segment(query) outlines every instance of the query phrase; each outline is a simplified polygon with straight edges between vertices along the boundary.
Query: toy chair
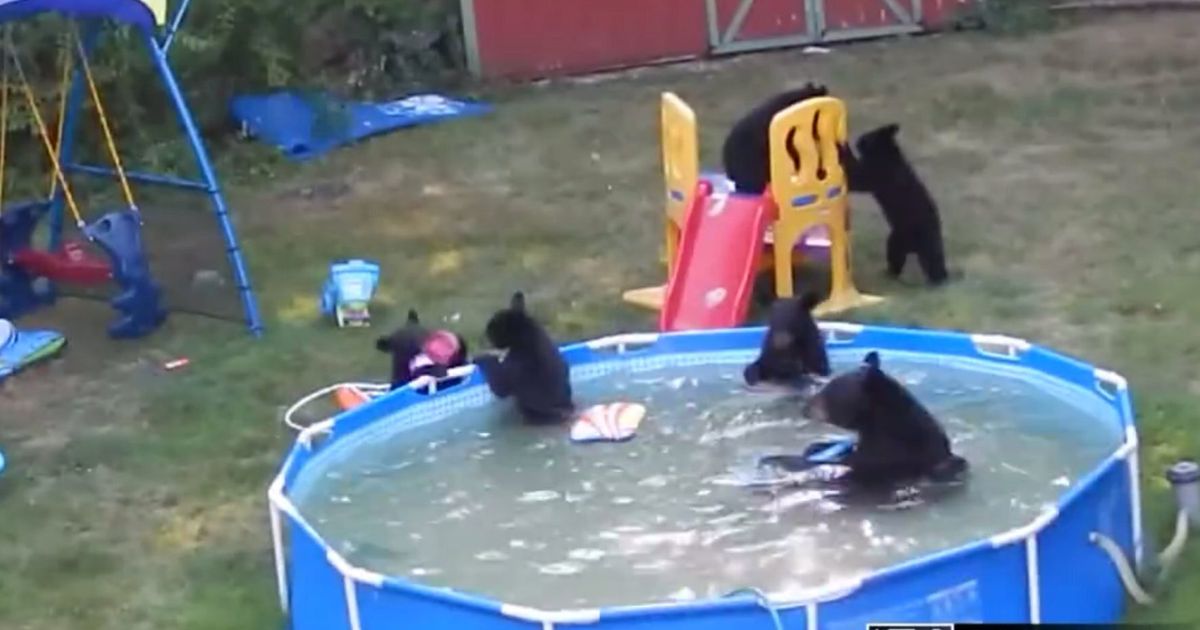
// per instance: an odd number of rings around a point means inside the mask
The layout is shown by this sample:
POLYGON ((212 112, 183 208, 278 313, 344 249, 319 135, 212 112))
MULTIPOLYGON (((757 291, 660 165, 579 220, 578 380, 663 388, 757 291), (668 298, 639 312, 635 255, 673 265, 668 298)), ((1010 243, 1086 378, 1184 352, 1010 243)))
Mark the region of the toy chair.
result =
POLYGON ((370 325, 369 303, 379 282, 380 266, 376 262, 358 259, 335 261, 330 267, 329 275, 322 288, 321 309, 324 316, 334 316, 339 327, 365 327, 370 325))
MULTIPOLYGON (((802 102, 774 116, 770 130, 772 184, 765 195, 772 206, 773 220, 757 265, 760 271, 775 269, 776 296, 785 297, 793 295, 793 257, 815 257, 827 250, 831 268, 831 290, 828 299, 816 307, 817 314, 827 314, 882 301, 880 297, 860 294, 853 284, 851 270, 848 189, 836 146, 846 141, 846 111, 842 100, 823 97, 802 102), (801 168, 797 171, 786 150, 792 130, 807 130, 793 135, 794 149, 800 157, 801 168)), ((731 182, 723 175, 700 171, 697 120, 694 112, 677 94, 663 93, 660 108, 662 156, 666 201, 664 223, 666 265, 670 279, 680 247, 681 230, 700 179, 712 184, 714 192, 731 194, 731 182)), ((624 301, 645 308, 662 311, 667 286, 661 285, 625 291, 624 301)))
POLYGON ((828 314, 880 302, 884 298, 859 293, 853 282, 851 270, 851 235, 849 223, 849 190, 837 147, 847 141, 846 109, 843 101, 830 97, 818 97, 801 102, 777 114, 770 125, 771 176, 770 193, 777 206, 772 245, 776 296, 789 298, 794 292, 793 265, 794 245, 806 232, 817 226, 825 226, 830 243, 831 288, 828 298, 816 307, 815 314, 828 314), (789 144, 799 158, 798 170, 788 153, 789 144))
MULTIPOLYGON (((668 278, 678 250, 680 230, 700 176, 699 148, 696 116, 692 108, 674 93, 666 92, 661 97, 660 113, 662 162, 665 187, 665 215, 664 220, 666 265, 668 278)), ((665 285, 629 290, 623 296, 625 301, 654 310, 660 310, 664 301, 665 285)))

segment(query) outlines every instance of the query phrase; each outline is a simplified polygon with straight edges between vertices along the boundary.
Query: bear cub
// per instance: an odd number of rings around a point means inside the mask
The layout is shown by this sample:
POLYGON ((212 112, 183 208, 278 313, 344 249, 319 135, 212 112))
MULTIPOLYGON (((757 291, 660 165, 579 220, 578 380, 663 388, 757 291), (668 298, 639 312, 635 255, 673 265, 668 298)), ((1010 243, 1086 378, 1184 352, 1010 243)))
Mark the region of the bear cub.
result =
POLYGON ((941 285, 949 279, 945 260, 940 213, 935 201, 898 144, 896 137, 899 131, 899 125, 892 123, 864 133, 856 140, 857 157, 848 148, 842 150, 842 161, 852 191, 871 193, 879 205, 890 228, 886 246, 887 274, 894 278, 899 277, 910 254, 915 254, 928 282, 933 285, 941 285))
POLYGON ((811 313, 813 308, 820 302, 816 293, 807 292, 803 296, 776 300, 771 306, 768 321, 768 329, 764 337, 758 357, 744 369, 743 375, 747 384, 752 386, 762 382, 786 385, 804 385, 815 376, 825 377, 830 375, 830 368, 822 336, 811 313))
POLYGON ((418 314, 415 310, 409 310, 405 324, 389 336, 377 338, 376 349, 392 356, 391 379, 391 389, 397 389, 422 376, 444 378, 450 368, 462 366, 467 363, 468 346, 459 335, 447 330, 430 330, 421 325, 418 314))
POLYGON ((515 292, 508 308, 497 311, 486 325, 486 337, 493 346, 504 353, 502 357, 491 354, 477 357, 474 362, 482 372, 493 394, 498 398, 515 397, 516 404, 526 421, 532 424, 556 424, 568 419, 574 410, 568 367, 556 345, 542 325, 527 312, 523 292, 515 292))
POLYGON ((870 487, 887 487, 922 480, 942 482, 960 480, 967 472, 968 462, 952 452, 949 438, 940 423, 904 386, 883 371, 878 353, 870 352, 865 356, 863 364, 855 370, 835 377, 804 405, 804 416, 856 432, 859 436, 856 445, 841 463, 850 469, 844 478, 852 484, 870 487))
MULTIPOLYGON (((785 91, 767 99, 743 115, 733 126, 724 141, 722 152, 723 167, 726 175, 734 184, 738 193, 747 194, 760 194, 767 188, 770 178, 770 161, 769 132, 771 123, 775 115, 793 105, 809 99, 828 95, 827 87, 810 83, 802 87, 785 91)), ((799 160, 797 155, 791 155, 793 161, 799 160)))

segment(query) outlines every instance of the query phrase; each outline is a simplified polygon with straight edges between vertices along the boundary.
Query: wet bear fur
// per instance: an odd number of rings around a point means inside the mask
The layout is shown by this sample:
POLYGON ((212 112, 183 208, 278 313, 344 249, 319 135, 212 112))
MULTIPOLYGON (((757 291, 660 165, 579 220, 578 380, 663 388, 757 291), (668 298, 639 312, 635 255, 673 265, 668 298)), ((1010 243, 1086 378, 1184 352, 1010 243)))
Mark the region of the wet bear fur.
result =
POLYGON ((418 311, 409 310, 405 324, 388 336, 380 337, 376 340, 376 350, 391 355, 391 389, 397 389, 422 376, 430 376, 436 378, 444 378, 449 369, 467 364, 468 348, 466 341, 455 333, 457 348, 448 363, 424 363, 413 369, 414 359, 425 352, 425 345, 434 332, 420 324, 418 311))
POLYGON ((805 404, 804 416, 856 432, 858 439, 852 451, 841 462, 849 470, 839 481, 870 488, 887 488, 923 480, 947 482, 960 480, 967 472, 968 462, 952 452, 949 438, 940 423, 904 386, 883 371, 878 353, 870 352, 865 356, 863 364, 853 371, 836 376, 805 404))
POLYGON ((556 345, 542 325, 527 312, 523 292, 515 292, 509 306, 496 312, 486 325, 486 337, 493 346, 504 353, 502 357, 489 354, 476 358, 475 363, 482 371, 492 393, 499 399, 513 397, 519 410, 526 421, 532 424, 553 424, 563 422, 571 416, 574 408, 568 367, 556 345))
POLYGON ((887 274, 894 278, 899 278, 910 254, 915 254, 929 285, 941 285, 950 278, 946 267, 940 214, 937 204, 897 142, 899 125, 893 123, 874 129, 863 134, 856 140, 857 156, 847 147, 842 149, 842 162, 852 191, 872 193, 891 230, 886 244, 887 274))
POLYGON ((830 375, 830 368, 823 339, 812 314, 812 310, 820 301, 815 293, 809 292, 799 297, 778 299, 771 305, 767 328, 758 357, 744 369, 744 378, 747 384, 752 386, 762 382, 786 385, 804 385, 815 376, 825 377, 830 375))

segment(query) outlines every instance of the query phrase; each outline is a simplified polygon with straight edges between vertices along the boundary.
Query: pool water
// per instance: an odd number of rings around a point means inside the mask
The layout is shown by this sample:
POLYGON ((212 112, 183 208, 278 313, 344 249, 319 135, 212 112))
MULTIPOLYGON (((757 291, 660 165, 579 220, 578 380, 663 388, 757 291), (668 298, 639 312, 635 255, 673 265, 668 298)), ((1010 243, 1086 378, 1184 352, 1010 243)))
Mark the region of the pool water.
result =
MULTIPOLYGON (((530 606, 557 608, 634 604, 713 597, 751 586, 783 600, 909 559, 983 538, 1025 523, 1116 448, 1121 438, 1113 411, 1082 393, 1017 373, 991 374, 968 361, 884 353, 884 369, 906 384, 942 420, 958 452, 973 464, 969 483, 951 494, 875 504, 851 503, 811 490, 754 491, 727 483, 767 454, 799 451, 812 440, 837 434, 837 429, 802 419, 797 393, 747 391, 741 380, 742 363, 621 372, 575 384, 579 406, 618 400, 643 402, 650 411, 631 442, 572 444, 565 428, 524 427, 507 404, 493 403, 355 447, 353 456, 316 460, 292 496, 320 535, 354 564, 378 572, 530 606)), ((835 371, 853 368, 860 353, 840 361, 833 355, 835 371)))

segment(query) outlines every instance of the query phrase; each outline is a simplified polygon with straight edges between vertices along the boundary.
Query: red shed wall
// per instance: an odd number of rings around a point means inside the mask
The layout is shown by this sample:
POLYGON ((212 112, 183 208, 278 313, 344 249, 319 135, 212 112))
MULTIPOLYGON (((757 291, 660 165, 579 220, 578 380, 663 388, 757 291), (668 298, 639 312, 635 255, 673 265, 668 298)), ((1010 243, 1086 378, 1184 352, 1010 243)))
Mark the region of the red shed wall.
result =
MULTIPOLYGON (((466 34, 478 75, 522 79, 574 74, 645 64, 661 60, 705 56, 710 48, 705 0, 462 0, 466 26, 474 32, 466 34)), ((738 39, 797 34, 807 31, 802 0, 756 0, 738 39)), ((895 24, 883 0, 823 0, 827 28, 837 30, 895 24)), ((922 0, 922 23, 935 28, 970 0, 922 0)), ((719 26, 725 28, 739 4, 739 0, 717 0, 719 26)), ((912 0, 899 0, 907 9, 912 0)))
POLYGON ((473 3, 479 71, 485 77, 529 78, 587 72, 616 67, 638 65, 664 59, 701 56, 707 51, 707 28, 704 0, 466 0, 473 3))

